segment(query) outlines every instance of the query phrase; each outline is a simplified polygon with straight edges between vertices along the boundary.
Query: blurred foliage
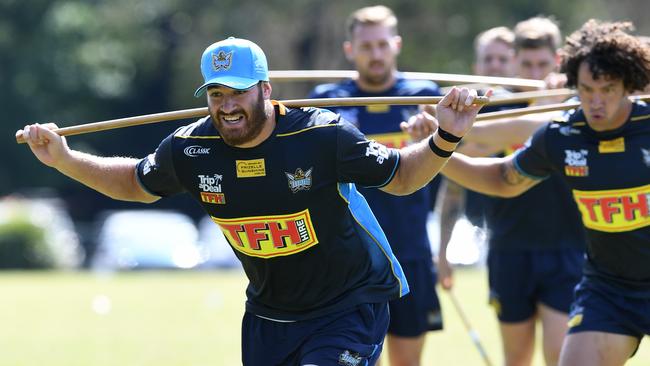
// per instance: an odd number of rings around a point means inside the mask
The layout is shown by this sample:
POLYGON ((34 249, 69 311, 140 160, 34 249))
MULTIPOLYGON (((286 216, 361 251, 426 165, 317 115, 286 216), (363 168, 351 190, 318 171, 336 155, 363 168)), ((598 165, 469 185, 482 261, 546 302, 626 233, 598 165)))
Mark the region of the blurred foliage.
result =
POLYGON ((27 220, 23 218, 1 223, 0 224, 0 269, 37 269, 50 268, 54 267, 53 258, 45 241, 44 230, 35 225, 27 220))
POLYGON ((28 201, 13 199, 0 200, 0 269, 39 269, 62 268, 74 268, 80 265, 83 258, 83 253, 71 219, 63 209, 62 202, 55 200, 36 200, 28 201))
MULTIPOLYGON (((193 91, 201 82, 199 59, 204 48, 213 42, 231 35, 254 40, 267 52, 271 69, 327 69, 350 68, 341 52, 346 17, 353 9, 376 3, 367 1, 354 2, 305 0, 301 1, 271 0, 263 2, 224 0, 216 2, 201 0, 30 0, 0 0, 0 97, 2 109, 0 156, 6 157, 0 162, 0 196, 37 187, 53 187, 67 198, 91 195, 90 201, 101 200, 86 189, 53 170, 40 165, 25 146, 14 144, 14 132, 29 122, 57 122, 61 127, 70 125, 143 114, 203 106, 204 100, 192 98, 193 91)), ((408 71, 465 73, 471 70, 473 37, 482 30, 497 25, 513 26, 518 21, 540 14, 555 16, 566 35, 592 17, 610 20, 633 20, 642 34, 650 34, 650 25, 644 22, 650 3, 642 0, 611 2, 599 0, 524 2, 513 0, 494 0, 490 2, 468 2, 461 8, 455 0, 391 0, 383 2, 394 9, 400 20, 400 32, 405 41, 399 68, 408 71)), ((72 147, 95 153, 140 157, 153 150, 161 139, 182 123, 170 122, 165 124, 129 128, 68 138, 72 147)), ((294 84, 274 84, 274 96, 278 99, 304 97, 314 84, 298 83, 294 84)), ((100 206, 87 204, 88 199, 78 199, 78 204, 87 208, 79 215, 95 212, 100 206)))

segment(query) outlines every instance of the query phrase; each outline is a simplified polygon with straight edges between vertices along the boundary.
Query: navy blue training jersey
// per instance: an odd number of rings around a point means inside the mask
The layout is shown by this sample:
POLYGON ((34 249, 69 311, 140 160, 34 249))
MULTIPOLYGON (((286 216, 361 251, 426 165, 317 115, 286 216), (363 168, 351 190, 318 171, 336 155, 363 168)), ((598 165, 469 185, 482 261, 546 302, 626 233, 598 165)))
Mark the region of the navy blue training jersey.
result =
POLYGON ((159 196, 187 192, 198 201, 221 229, 242 264, 250 281, 247 291, 247 310, 257 315, 278 320, 302 320, 324 315, 362 303, 384 302, 404 295, 409 291, 402 270, 366 202, 357 191, 354 183, 365 186, 382 186, 390 182, 398 165, 400 153, 367 139, 355 128, 331 112, 315 108, 290 109, 276 103, 276 124, 273 134, 258 146, 251 148, 237 148, 225 144, 209 117, 179 129, 163 141, 156 151, 138 164, 138 177, 145 189, 159 196))
MULTIPOLYGON (((434 203, 438 177, 432 183, 412 194, 405 196, 395 196, 376 189, 359 189, 367 200, 385 233, 399 261, 425 258, 431 255, 431 251, 426 228, 427 215, 434 203)), ((358 127, 368 138, 390 147, 403 147, 410 143, 410 137, 400 130, 399 123, 418 113, 418 105, 373 105, 375 106, 335 107, 329 108, 358 127)), ((440 88, 434 83, 429 81, 408 80, 398 76, 396 83, 390 89, 377 93, 370 93, 360 90, 354 80, 347 80, 337 84, 326 84, 318 86, 311 94, 310 98, 376 97, 387 96, 441 96, 440 88)))
MULTIPOLYGON (((549 178, 519 196, 511 198, 501 198, 474 193, 468 196, 467 201, 477 200, 482 207, 488 232, 488 241, 490 250, 540 250, 569 248, 584 249, 586 238, 580 220, 580 216, 566 184, 559 176, 552 174, 549 178)), ((481 113, 526 107, 527 104, 514 104, 491 106, 481 109, 481 113)), ((521 146, 513 146, 503 152, 502 157, 511 153, 521 146)))
POLYGON ((535 133, 525 149, 519 151, 515 159, 516 166, 522 174, 539 178, 556 172, 567 182, 581 214, 588 236, 586 275, 599 277, 611 283, 638 291, 645 297, 650 293, 650 214, 648 206, 650 194, 650 107, 643 103, 638 102, 633 104, 632 112, 627 122, 617 130, 597 132, 590 128, 581 109, 568 118, 567 123, 553 123, 535 133))

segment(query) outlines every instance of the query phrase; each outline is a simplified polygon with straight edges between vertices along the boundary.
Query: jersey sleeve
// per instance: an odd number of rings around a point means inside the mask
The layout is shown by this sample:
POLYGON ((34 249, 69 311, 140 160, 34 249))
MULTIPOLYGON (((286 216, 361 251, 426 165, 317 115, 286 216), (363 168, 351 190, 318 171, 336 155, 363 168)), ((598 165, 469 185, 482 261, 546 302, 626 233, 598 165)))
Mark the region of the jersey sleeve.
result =
POLYGON ((514 164, 519 173, 534 179, 545 179, 552 173, 554 169, 548 156, 546 144, 547 137, 548 125, 538 129, 528 140, 523 147, 515 152, 514 164))
POLYGON ((136 167, 138 180, 140 184, 145 190, 151 194, 162 197, 174 195, 185 191, 178 179, 175 172, 172 155, 172 142, 173 134, 163 140, 155 152, 150 154, 139 162, 136 167))
POLYGON ((385 146, 373 140, 368 140, 358 129, 348 122, 341 119, 337 126, 337 168, 338 180, 341 182, 350 182, 358 184, 365 187, 382 187, 388 184, 392 180, 399 163, 399 154, 397 150, 385 146))

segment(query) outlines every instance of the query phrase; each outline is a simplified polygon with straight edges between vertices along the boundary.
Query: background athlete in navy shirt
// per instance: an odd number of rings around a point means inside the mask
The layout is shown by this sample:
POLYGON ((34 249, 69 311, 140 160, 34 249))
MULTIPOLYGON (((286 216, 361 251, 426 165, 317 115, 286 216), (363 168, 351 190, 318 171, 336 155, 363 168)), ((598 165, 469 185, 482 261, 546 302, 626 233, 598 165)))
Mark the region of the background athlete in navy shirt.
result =
MULTIPOLYGON (((428 215, 435 195, 438 179, 407 196, 396 196, 375 188, 360 188, 387 237, 393 251, 402 266, 410 288, 410 295, 389 302, 391 318, 387 338, 388 357, 392 366, 419 364, 427 330, 442 330, 442 319, 439 302, 436 292, 436 277, 426 225, 428 215)), ((397 30, 397 18, 391 10, 384 6, 373 6, 359 9, 351 14, 347 22, 348 38, 343 45, 346 56, 354 65, 359 77, 334 84, 326 84, 316 87, 309 97, 316 98, 368 97, 393 96, 437 96, 442 94, 437 85, 430 81, 408 80, 401 77, 397 70, 397 57, 401 49, 401 39, 397 30)), ((394 105, 367 106, 330 108, 355 126, 370 139, 390 147, 401 148, 411 143, 409 135, 401 131, 399 124, 418 112, 418 106, 394 105)))
POLYGON ((375 186, 394 194, 409 194, 430 181, 447 160, 456 145, 456 136, 462 136, 469 130, 480 107, 473 104, 476 92, 468 89, 452 89, 441 102, 437 111, 441 128, 426 141, 398 150, 368 140, 354 127, 331 112, 315 109, 289 109, 272 101, 266 57, 258 46, 247 40, 231 38, 210 45, 201 56, 201 69, 205 82, 196 92, 197 97, 206 91, 209 116, 174 132, 162 142, 157 150, 143 159, 100 157, 69 149, 64 138, 52 132, 54 124, 25 126, 22 134, 40 161, 98 191, 116 199, 153 203, 162 197, 181 192, 189 193, 220 227, 242 264, 249 280, 246 308, 242 326, 242 360, 245 365, 374 364, 380 354, 389 319, 387 302, 408 293, 408 285, 384 235, 355 186, 375 186))

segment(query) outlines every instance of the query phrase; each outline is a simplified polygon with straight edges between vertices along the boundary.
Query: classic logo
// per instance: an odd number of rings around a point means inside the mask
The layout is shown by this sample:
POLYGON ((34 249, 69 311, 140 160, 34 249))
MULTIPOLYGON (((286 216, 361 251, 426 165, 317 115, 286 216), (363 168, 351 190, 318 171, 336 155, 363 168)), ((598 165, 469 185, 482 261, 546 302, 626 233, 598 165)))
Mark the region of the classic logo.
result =
POLYGON ((559 132, 564 136, 577 135, 581 134, 581 131, 572 127, 573 126, 567 125, 559 128, 559 132))
POLYGON ((213 221, 218 224, 232 247, 236 250, 246 255, 263 258, 268 258, 291 255, 307 249, 319 243, 318 242, 308 208, 298 213, 283 215, 249 217, 230 219, 223 219, 212 217, 213 221))
POLYGON ((644 162, 647 167, 650 167, 650 149, 646 149, 642 148, 641 149, 643 156, 644 162))
POLYGON ((206 148, 198 145, 195 145, 191 146, 185 147, 183 151, 186 156, 191 157, 196 157, 200 155, 209 155, 210 151, 210 148, 206 148))
POLYGON ((236 170, 238 178, 244 178, 255 177, 266 176, 265 167, 265 159, 254 159, 252 160, 236 160, 236 170))
POLYGON ((649 208, 650 196, 650 185, 626 189, 595 191, 587 191, 573 190, 573 195, 581 214, 585 226, 591 229, 606 232, 621 232, 635 230, 650 225, 650 212, 649 208))
POLYGON ((224 70, 224 71, 230 69, 231 65, 232 57, 234 51, 226 53, 222 50, 217 53, 218 54, 213 53, 212 55, 213 67, 215 71, 224 70))
POLYGON ((599 142, 599 153, 614 153, 625 152, 625 142, 624 137, 611 140, 604 140, 599 142))
POLYGON ((309 168, 305 173, 301 168, 297 168, 294 174, 289 173, 285 172, 288 179, 288 184, 293 194, 301 190, 310 190, 312 183, 312 172, 313 168, 309 168))
POLYGON ((393 133, 386 133, 380 134, 368 135, 367 138, 371 140, 374 140, 381 144, 391 148, 401 148, 407 146, 411 140, 409 135, 405 133, 401 132, 395 132, 393 133))
POLYGON ((587 164, 587 160, 588 150, 582 149, 578 151, 574 150, 565 150, 565 175, 572 177, 585 177, 589 175, 589 168, 587 164))
POLYGON ((375 156, 378 164, 383 164, 384 160, 389 158, 389 151, 387 147, 380 144, 375 141, 370 141, 366 149, 366 156, 375 156))

